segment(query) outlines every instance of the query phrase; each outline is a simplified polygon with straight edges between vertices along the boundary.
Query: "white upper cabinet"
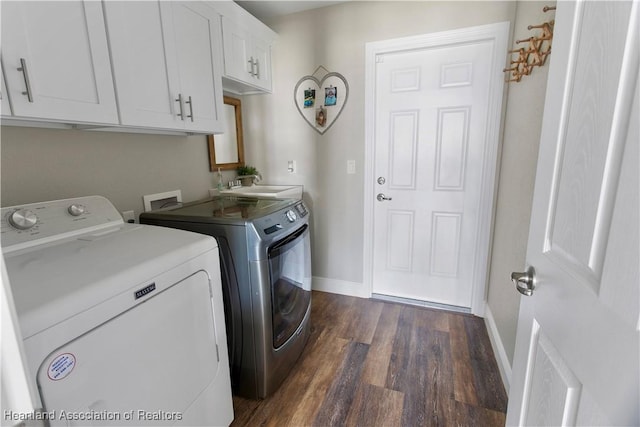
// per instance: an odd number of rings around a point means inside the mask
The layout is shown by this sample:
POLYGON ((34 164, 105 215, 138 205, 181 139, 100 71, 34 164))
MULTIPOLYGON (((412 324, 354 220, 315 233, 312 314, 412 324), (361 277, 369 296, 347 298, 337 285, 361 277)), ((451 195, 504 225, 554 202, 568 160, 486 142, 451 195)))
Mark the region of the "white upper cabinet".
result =
POLYGON ((130 2, 104 2, 113 63, 114 75, 122 125, 147 128, 176 130, 199 133, 216 133, 221 131, 222 92, 220 59, 221 41, 220 16, 212 9, 201 3, 191 2, 168 2, 130 1, 130 2))
POLYGON ((167 61, 163 31, 163 21, 159 2, 142 2, 106 1, 104 5, 109 36, 121 123, 130 126, 146 126, 154 128, 184 129, 183 121, 177 115, 178 109, 172 98, 177 97, 179 92, 179 84, 176 61, 167 61))
POLYGON ((0 115, 4 115, 9 116, 11 115, 11 110, 8 95, 6 89, 6 87, 2 68, 0 66, 0 76, 1 90, 0 94, 1 100, 0 115))
POLYGON ((267 40, 264 40, 258 37, 252 37, 252 55, 255 62, 254 73, 253 73, 257 86, 271 92, 272 90, 272 78, 271 73, 272 69, 271 54, 271 42, 267 40))
POLYGON ((224 55, 224 68, 223 81, 224 89, 239 94, 272 92, 272 76, 271 47, 278 35, 239 6, 232 2, 214 2, 213 6, 223 15, 222 24, 224 55))
POLYGON ((256 36, 249 30, 233 21, 227 17, 223 17, 224 62, 225 66, 225 77, 262 89, 269 92, 272 90, 271 67, 271 43, 256 36))
MULTIPOLYGON (((106 34, 101 2, 91 1, 69 1, 59 2, 37 1, 2 2, 1 28, 2 38, 2 64, 14 116, 39 120, 80 123, 118 124, 118 116, 106 34)), ((3 114, 7 115, 8 111, 4 110, 5 96, 3 91, 3 114)))
POLYGON ((220 16, 213 10, 202 3, 193 3, 171 2, 175 35, 175 45, 177 57, 181 91, 184 100, 183 115, 187 129, 193 131, 222 132, 224 126, 222 118, 223 110, 223 94, 221 76, 220 16))

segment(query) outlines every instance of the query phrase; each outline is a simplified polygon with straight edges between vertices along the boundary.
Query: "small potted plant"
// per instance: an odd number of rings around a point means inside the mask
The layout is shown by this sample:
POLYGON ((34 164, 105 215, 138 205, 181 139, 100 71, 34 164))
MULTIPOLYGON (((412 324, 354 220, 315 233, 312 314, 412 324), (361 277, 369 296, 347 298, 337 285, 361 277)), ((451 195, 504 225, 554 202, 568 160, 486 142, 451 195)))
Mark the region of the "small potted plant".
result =
POLYGON ((261 179, 261 175, 257 169, 253 166, 248 165, 244 165, 237 168, 238 179, 240 179, 243 186, 251 186, 255 183, 253 182, 261 179))

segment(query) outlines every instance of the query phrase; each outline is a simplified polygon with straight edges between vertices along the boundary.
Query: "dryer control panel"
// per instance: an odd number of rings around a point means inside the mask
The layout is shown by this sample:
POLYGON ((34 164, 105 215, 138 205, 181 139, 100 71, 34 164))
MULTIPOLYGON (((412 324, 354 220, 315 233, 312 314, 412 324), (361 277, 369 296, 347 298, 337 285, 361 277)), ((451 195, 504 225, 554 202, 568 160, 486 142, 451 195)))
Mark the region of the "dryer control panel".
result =
POLYGON ((0 239, 2 243, 2 251, 5 253, 73 236, 78 234, 101 230, 107 228, 121 225, 124 223, 120 214, 110 201, 100 196, 89 196, 85 197, 36 203, 1 208, 0 219, 0 239))

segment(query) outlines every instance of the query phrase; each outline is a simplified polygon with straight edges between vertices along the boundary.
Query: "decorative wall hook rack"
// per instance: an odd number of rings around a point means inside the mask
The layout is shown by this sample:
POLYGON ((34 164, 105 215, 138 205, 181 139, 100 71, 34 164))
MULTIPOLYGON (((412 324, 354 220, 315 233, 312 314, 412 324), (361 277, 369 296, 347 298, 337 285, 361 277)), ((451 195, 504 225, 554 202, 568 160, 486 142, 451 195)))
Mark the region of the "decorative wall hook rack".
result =
MULTIPOLYGON (((506 81, 511 82, 520 82, 523 76, 530 75, 534 67, 544 65, 548 56, 551 52, 551 44, 553 37, 554 20, 549 21, 538 25, 529 25, 527 30, 540 30, 538 35, 524 39, 515 41, 516 44, 526 44, 526 47, 522 47, 508 51, 512 56, 510 62, 510 67, 503 70, 507 75, 506 81)), ((545 13, 556 9, 556 7, 544 6, 543 11, 545 13)))

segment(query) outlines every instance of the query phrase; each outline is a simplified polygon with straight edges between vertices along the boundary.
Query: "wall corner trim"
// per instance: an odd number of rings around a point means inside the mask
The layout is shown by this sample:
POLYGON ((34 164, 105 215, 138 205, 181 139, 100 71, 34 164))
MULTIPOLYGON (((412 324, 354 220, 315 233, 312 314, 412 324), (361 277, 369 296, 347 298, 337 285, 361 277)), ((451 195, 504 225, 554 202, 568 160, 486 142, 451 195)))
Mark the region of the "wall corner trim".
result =
POLYGON ((315 276, 312 277, 312 290, 357 297, 364 298, 371 298, 370 290, 365 288, 364 283, 346 281, 342 280, 315 276))
POLYGON ((491 310, 487 303, 485 306, 485 316, 484 318, 491 344, 494 352, 505 390, 509 395, 510 384, 512 372, 512 368, 508 358, 501 339, 491 310))

